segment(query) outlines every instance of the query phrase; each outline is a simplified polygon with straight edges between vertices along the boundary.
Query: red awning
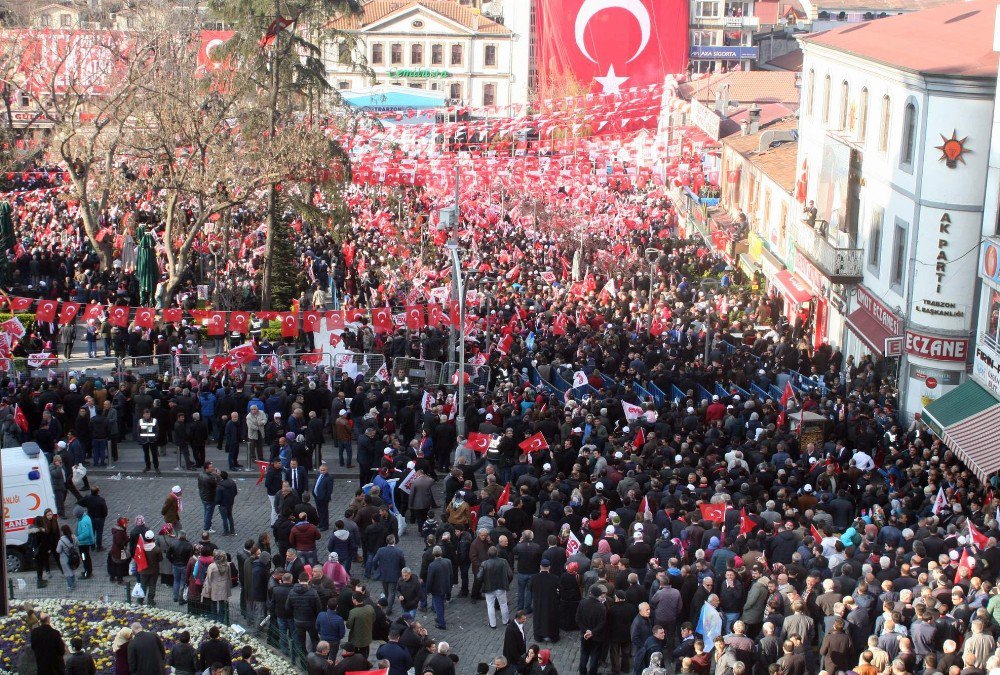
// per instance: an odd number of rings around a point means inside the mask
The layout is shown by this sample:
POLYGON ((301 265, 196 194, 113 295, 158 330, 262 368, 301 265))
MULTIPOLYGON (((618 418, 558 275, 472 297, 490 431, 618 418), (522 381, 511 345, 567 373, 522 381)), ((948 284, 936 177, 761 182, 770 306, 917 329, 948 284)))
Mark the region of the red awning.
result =
POLYGON ((794 273, 787 270, 781 270, 775 276, 774 283, 781 293, 793 303, 799 305, 809 302, 813 296, 804 280, 794 273))
POLYGON ((870 348, 880 356, 885 356, 885 349, 886 339, 894 337, 879 321, 863 308, 859 308, 849 314, 845 319, 847 326, 870 348))

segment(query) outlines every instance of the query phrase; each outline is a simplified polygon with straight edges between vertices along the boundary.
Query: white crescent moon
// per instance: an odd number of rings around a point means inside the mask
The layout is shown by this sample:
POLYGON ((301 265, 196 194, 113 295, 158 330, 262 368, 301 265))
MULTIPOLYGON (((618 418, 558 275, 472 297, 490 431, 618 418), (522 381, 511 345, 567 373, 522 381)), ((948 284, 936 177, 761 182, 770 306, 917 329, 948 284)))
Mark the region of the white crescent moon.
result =
POLYGON ((225 41, 217 38, 207 41, 205 48, 205 53, 208 58, 211 59, 211 52, 218 46, 224 44, 225 41))
POLYGON ((581 52, 592 62, 597 63, 596 59, 591 56, 584 43, 584 34, 588 24, 597 13, 605 9, 614 8, 619 8, 631 13, 639 24, 642 32, 641 42, 636 52, 627 62, 631 62, 640 55, 648 44, 651 34, 651 18, 648 10, 640 0, 585 0, 578 13, 575 25, 575 36, 577 45, 581 52))

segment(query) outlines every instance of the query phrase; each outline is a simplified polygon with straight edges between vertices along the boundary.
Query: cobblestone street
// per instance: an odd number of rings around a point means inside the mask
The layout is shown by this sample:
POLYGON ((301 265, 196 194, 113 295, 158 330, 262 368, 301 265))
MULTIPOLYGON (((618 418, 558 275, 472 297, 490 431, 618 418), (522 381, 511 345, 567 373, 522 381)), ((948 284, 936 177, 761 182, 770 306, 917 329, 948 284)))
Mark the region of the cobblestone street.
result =
MULTIPOLYGON (((133 517, 142 513, 152 530, 157 531, 162 524, 160 509, 172 486, 178 483, 184 490, 184 510, 180 521, 190 540, 197 540, 202 532, 203 516, 195 475, 154 477, 140 472, 131 472, 118 477, 93 475, 91 484, 99 486, 109 505, 109 515, 104 534, 105 547, 110 543, 110 525, 118 515, 133 517)), ((463 675, 474 673, 477 662, 490 660, 502 651, 503 625, 494 630, 488 627, 484 602, 472 605, 467 598, 455 598, 446 611, 448 629, 442 632, 434 627, 433 614, 417 616, 433 637, 448 641, 460 659, 457 672, 463 675)), ((255 538, 270 527, 267 501, 263 486, 255 486, 256 479, 244 475, 236 479, 240 490, 234 512, 237 536, 228 538, 214 533, 213 540, 235 556, 247 537, 255 538)), ((83 599, 107 598, 124 601, 125 588, 108 583, 106 572, 106 552, 98 552, 94 559, 94 578, 78 580, 75 597, 83 599)), ((49 586, 41 591, 36 588, 34 571, 12 575, 14 603, 41 597, 65 597, 66 587, 62 576, 54 565, 49 586)), ((568 634, 559 644, 551 645, 553 660, 560 673, 575 672, 579 651, 577 634, 568 634)), ((331 521, 340 513, 358 487, 358 479, 338 476, 335 481, 334 498, 331 507, 331 521)), ((408 564, 418 569, 423 545, 420 537, 411 526, 402 538, 401 544, 408 564)), ((157 595, 158 606, 174 609, 168 589, 161 587, 157 595)), ((508 597, 512 614, 516 601, 516 584, 512 584, 508 597)), ((370 581, 369 588, 375 598, 381 593, 380 582, 370 581)), ((210 448, 208 457, 224 467, 221 455, 210 448)), ((161 459, 161 466, 168 467, 177 460, 170 453, 161 459)), ((529 638, 533 635, 530 619, 525 633, 529 638)), ((72 511, 73 497, 67 498, 67 512, 72 511)), ((220 522, 217 513, 213 525, 221 532, 220 522)), ((329 535, 327 531, 322 542, 323 552, 329 535)), ((238 588, 232 602, 238 603, 238 588)), ((353 572, 358 575, 360 566, 355 565, 353 572)))

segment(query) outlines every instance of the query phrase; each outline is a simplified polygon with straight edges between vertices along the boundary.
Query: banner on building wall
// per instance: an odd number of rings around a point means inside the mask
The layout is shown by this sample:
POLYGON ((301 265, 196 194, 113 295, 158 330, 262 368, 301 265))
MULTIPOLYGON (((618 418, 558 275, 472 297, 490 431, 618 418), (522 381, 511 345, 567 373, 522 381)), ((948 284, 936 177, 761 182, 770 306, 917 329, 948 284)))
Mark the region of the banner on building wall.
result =
POLYGON ((540 0, 537 4, 538 62, 539 84, 543 96, 566 96, 574 81, 593 93, 616 94, 622 89, 662 83, 666 75, 686 72, 688 56, 688 25, 689 3, 685 0, 540 0))

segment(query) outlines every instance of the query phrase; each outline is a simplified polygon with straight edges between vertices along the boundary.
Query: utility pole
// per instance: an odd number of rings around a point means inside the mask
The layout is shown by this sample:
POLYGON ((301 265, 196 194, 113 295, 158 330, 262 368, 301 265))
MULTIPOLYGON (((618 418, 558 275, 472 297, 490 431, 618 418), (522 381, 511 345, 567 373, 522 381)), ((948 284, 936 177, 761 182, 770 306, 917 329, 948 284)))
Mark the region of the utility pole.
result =
MULTIPOLYGON (((451 241, 457 249, 459 242, 458 236, 459 228, 459 216, 460 212, 459 208, 460 188, 460 167, 458 163, 458 159, 456 156, 455 175, 455 203, 452 215, 453 219, 452 226, 452 236, 451 241)), ((456 339, 457 327, 453 325, 449 333, 449 344, 448 359, 453 362, 457 361, 456 350, 456 339)), ((460 296, 458 275, 460 272, 460 267, 456 267, 453 273, 451 298, 460 301, 460 296)))

